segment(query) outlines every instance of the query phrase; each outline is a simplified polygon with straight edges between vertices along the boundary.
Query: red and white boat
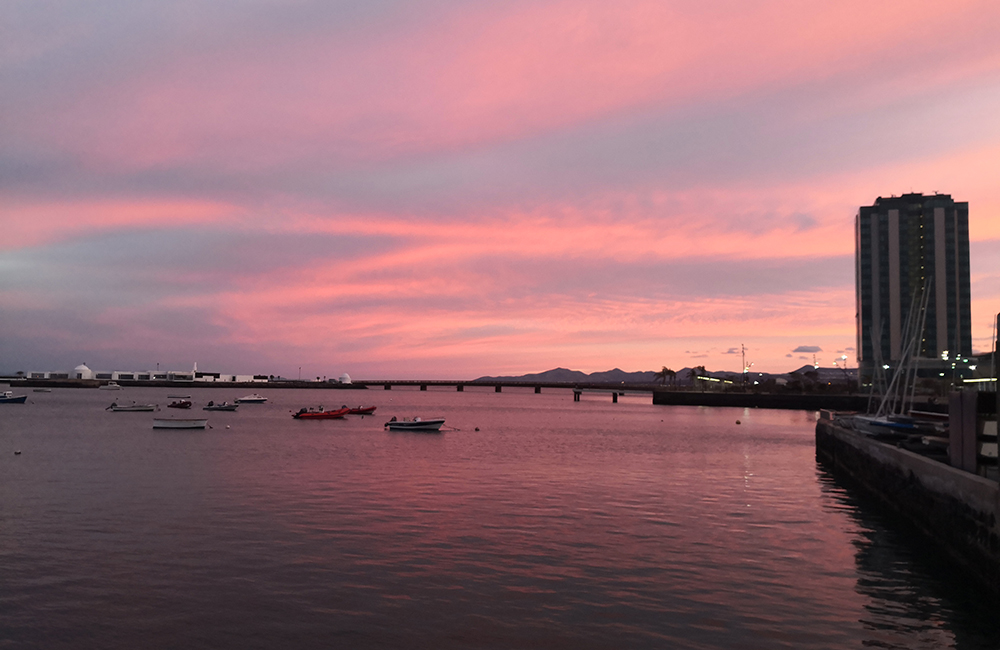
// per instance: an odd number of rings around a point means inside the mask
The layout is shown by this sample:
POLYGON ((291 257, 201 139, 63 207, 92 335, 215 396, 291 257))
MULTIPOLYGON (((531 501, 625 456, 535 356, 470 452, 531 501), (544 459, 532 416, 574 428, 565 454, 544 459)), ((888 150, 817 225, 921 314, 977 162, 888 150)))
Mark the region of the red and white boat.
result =
POLYGON ((311 408, 303 408, 292 416, 294 419, 337 419, 344 418, 351 409, 344 407, 339 409, 327 411, 320 407, 317 411, 311 408))

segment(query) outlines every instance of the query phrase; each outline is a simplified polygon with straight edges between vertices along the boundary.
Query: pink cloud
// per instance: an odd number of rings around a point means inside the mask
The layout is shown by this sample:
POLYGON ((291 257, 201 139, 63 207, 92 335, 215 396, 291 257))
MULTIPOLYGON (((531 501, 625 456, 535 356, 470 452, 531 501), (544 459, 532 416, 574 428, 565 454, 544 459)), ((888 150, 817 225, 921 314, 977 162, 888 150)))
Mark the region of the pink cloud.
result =
POLYGON ((40 112, 31 135, 40 140, 56 141, 100 168, 151 167, 182 160, 204 160, 243 170, 269 169, 303 158, 333 166, 481 145, 567 128, 610 116, 693 105, 785 84, 814 83, 843 74, 878 84, 833 97, 831 106, 860 92, 876 93, 875 100, 905 93, 916 95, 941 82, 995 69, 998 54, 936 38, 940 33, 963 33, 973 45, 1000 10, 991 3, 840 3, 826 7, 787 2, 730 5, 572 2, 549 2, 454 8, 428 16, 418 24, 384 25, 331 39, 322 31, 270 36, 268 48, 253 33, 223 43, 205 39, 182 51, 170 51, 129 76, 78 90, 75 97, 40 112), (906 44, 889 36, 906 32, 906 44))
MULTIPOLYGON (((150 31, 154 43, 127 60, 86 28, 62 29, 35 43, 18 36, 5 61, 36 81, 4 92, 0 158, 2 327, 34 342, 35 351, 84 349, 93 331, 116 331, 115 345, 132 344, 140 355, 160 341, 204 340, 202 350, 283 363, 283 355, 299 355, 372 373, 446 376, 535 371, 561 364, 589 370, 689 365, 691 349, 709 366, 733 367, 729 348, 746 342, 761 370, 788 370, 786 353, 804 340, 832 351, 853 345, 853 219, 858 206, 890 193, 943 191, 971 204, 973 242, 1000 240, 994 166, 1000 154, 994 25, 1000 8, 988 2, 848 2, 823 6, 776 0, 757 2, 526 2, 418 5, 331 33, 330 20, 273 25, 258 14, 150 31), (80 78, 44 66, 65 51, 104 54, 71 66, 80 78), (80 268, 60 258, 87 262, 90 281, 80 289, 80 268)), ((994 273, 974 259, 976 342, 986 342, 994 273)))

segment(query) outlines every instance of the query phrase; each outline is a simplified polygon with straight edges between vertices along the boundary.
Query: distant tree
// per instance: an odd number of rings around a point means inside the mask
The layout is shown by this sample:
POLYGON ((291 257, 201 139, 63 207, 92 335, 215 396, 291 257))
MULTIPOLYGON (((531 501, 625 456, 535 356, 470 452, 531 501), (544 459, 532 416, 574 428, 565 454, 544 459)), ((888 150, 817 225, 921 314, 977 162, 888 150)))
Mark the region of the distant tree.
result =
POLYGON ((693 385, 696 385, 697 380, 702 377, 707 376, 707 372, 704 365, 700 365, 689 369, 688 373, 693 385))
POLYGON ((676 372, 669 368, 665 366, 663 366, 661 371, 655 373, 655 378, 660 379, 661 381, 661 385, 665 385, 667 378, 671 378, 671 383, 674 383, 676 375, 676 372))

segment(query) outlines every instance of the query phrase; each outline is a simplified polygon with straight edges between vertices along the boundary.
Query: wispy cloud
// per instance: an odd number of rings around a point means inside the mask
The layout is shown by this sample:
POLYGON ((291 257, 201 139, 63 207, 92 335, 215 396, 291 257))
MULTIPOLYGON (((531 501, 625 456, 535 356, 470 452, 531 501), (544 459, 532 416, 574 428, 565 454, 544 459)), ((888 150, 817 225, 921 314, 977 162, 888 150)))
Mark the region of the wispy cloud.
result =
POLYGON ((691 356, 729 368, 740 343, 760 370, 785 370, 790 354, 843 350, 854 340, 852 216, 860 203, 907 190, 950 192, 972 206, 974 337, 981 347, 990 339, 1000 222, 984 217, 1000 210, 993 169, 1000 152, 1000 54, 993 32, 1000 8, 986 1, 898 5, 854 1, 824 7, 784 2, 508 2, 474 5, 453 0, 303 1, 291 5, 177 2, 117 3, 112 11, 59 0, 43 5, 21 4, 0 38, 0 321, 3 371, 87 362, 119 366, 199 362, 291 375, 305 356, 316 365, 308 374, 471 376, 535 371, 558 365, 594 370, 678 365, 691 356))

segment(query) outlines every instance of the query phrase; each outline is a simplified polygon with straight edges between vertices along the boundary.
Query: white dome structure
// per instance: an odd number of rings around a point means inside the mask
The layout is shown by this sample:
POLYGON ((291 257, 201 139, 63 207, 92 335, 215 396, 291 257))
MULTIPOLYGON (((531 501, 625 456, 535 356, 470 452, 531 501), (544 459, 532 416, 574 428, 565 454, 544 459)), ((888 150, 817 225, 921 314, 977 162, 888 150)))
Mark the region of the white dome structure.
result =
POLYGON ((79 364, 74 370, 72 376, 77 379, 93 379, 93 371, 89 367, 84 364, 79 364))
POLYGON ((341 375, 339 379, 339 383, 344 384, 351 384, 351 379, 348 373, 345 373, 341 375))

